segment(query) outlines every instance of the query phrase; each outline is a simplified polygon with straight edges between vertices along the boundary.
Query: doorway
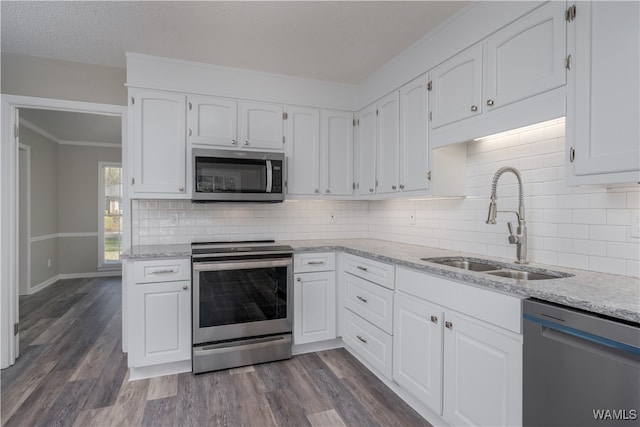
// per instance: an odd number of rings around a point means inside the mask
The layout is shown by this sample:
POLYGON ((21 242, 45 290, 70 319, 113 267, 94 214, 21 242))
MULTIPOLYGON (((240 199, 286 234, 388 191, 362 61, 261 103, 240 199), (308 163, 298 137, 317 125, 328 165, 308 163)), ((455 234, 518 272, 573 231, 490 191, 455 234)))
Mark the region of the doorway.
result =
MULTIPOLYGON (((20 275, 24 276, 27 267, 20 262, 28 245, 25 241, 26 230, 20 230, 20 207, 27 202, 20 198, 20 169, 19 129, 21 109, 49 110, 60 112, 71 112, 120 118, 121 152, 123 171, 127 168, 127 107, 123 106, 8 95, 2 95, 2 141, 8 141, 0 146, 0 188, 3 202, 0 211, 0 314, 0 368, 5 368, 13 364, 19 353, 19 335, 18 330, 20 281, 20 275)), ((126 186, 124 186, 122 199, 123 247, 128 247, 130 234, 129 201, 126 186)), ((31 194, 35 184, 31 182, 31 194)), ((86 233, 67 233, 81 235, 86 233)), ((97 196, 94 200, 97 207, 97 196)))

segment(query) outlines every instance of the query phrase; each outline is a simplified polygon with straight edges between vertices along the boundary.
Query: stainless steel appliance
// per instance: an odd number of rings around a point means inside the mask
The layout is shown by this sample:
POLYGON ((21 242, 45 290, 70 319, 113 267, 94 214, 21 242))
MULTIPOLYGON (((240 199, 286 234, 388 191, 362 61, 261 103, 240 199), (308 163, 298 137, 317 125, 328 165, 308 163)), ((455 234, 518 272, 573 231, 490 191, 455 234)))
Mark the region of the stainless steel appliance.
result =
POLYGON ((193 315, 192 326, 193 339, 192 370, 196 373, 283 359, 291 357, 293 254, 291 246, 277 244, 272 241, 253 241, 249 242, 192 243, 192 293, 193 297, 192 310, 193 315))
POLYGON ((239 151, 208 149, 192 149, 193 174, 193 186, 192 201, 197 202, 282 202, 284 198, 283 184, 284 176, 284 154, 280 153, 249 151, 239 151))
POLYGON ((523 305, 524 355, 523 426, 583 426, 640 425, 640 329, 638 324, 626 323, 558 305, 534 300, 525 300, 523 305))

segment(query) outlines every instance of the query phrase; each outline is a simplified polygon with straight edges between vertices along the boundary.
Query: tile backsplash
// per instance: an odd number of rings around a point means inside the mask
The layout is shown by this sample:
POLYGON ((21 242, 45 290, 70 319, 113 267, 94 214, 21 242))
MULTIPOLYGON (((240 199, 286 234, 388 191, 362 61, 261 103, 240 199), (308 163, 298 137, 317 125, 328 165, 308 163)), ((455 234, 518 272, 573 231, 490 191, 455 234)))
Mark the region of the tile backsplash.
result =
MULTIPOLYGON (((281 204, 193 204, 189 201, 157 201, 133 200, 132 205, 132 244, 137 245, 167 243, 187 243, 198 240, 280 239, 285 240, 336 238, 374 238, 515 259, 515 245, 508 245, 507 221, 517 222, 514 214, 498 212, 496 225, 486 225, 492 176, 498 168, 509 165, 519 169, 523 177, 528 238, 528 257, 533 262, 631 276, 640 276, 640 239, 630 236, 630 220, 640 209, 640 191, 639 187, 627 188, 567 187, 565 183, 564 118, 521 129, 513 133, 467 143, 467 197, 463 199, 398 199, 383 201, 288 201, 281 204)), ((505 173, 500 179, 497 190, 499 210, 517 211, 518 193, 517 181, 513 174, 505 173)))

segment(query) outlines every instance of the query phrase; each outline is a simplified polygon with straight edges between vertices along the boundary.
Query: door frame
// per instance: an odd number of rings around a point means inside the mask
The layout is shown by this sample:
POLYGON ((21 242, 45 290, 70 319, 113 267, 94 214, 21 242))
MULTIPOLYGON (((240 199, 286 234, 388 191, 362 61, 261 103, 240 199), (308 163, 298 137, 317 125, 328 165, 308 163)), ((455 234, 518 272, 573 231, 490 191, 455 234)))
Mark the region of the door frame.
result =
MULTIPOLYGON (((0 368, 5 368, 15 363, 19 348, 18 343, 18 335, 13 333, 14 324, 18 322, 18 226, 19 215, 18 192, 18 163, 19 157, 16 130, 19 123, 18 108, 27 108, 68 111, 121 117, 122 135, 122 162, 124 171, 128 165, 127 124, 127 106, 24 96, 0 94, 1 105, 0 186, 0 300, 0 368)), ((130 205, 127 185, 123 189, 123 247, 129 247, 130 229, 130 205)))
MULTIPOLYGON (((26 182, 24 187, 26 194, 26 212, 17 211, 23 215, 18 215, 18 233, 20 230, 21 223, 20 216, 25 217, 26 223, 26 247, 26 280, 28 293, 31 292, 31 213, 31 202, 30 198, 31 192, 31 147, 25 144, 19 143, 18 153, 24 150, 26 157, 26 182)), ((17 276, 18 287, 21 279, 19 272, 17 276)), ((17 192, 18 201, 20 197, 20 192, 17 192)), ((20 239, 18 245, 20 250, 20 239)), ((16 352, 19 354, 19 347, 16 352)), ((18 268, 20 263, 18 258, 18 268)), ((19 316, 19 310, 16 315, 19 316)), ((20 254, 22 250, 17 253, 20 254)), ((20 186, 19 181, 18 184, 20 186)))

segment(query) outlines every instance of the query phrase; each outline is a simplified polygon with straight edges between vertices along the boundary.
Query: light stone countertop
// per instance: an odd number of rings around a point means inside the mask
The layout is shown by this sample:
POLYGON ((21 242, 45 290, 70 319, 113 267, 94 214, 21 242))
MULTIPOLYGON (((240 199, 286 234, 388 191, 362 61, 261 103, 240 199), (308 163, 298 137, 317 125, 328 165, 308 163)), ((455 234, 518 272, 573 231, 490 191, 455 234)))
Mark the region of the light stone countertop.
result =
MULTIPOLYGON (((640 278, 607 274, 532 263, 526 266, 527 269, 544 273, 550 271, 571 274, 572 277, 557 278, 550 280, 519 280, 489 275, 485 273, 459 269, 421 260, 421 258, 448 257, 462 257, 489 260, 503 267, 515 269, 521 268, 513 260, 472 254, 423 246, 371 239, 330 239, 326 240, 302 240, 277 242, 292 246, 296 253, 307 252, 340 251, 437 275, 478 287, 494 290, 523 298, 532 297, 629 321, 640 323, 640 278)), ((190 244, 172 245, 135 246, 123 254, 123 259, 142 259, 190 257, 191 249, 190 244)))

